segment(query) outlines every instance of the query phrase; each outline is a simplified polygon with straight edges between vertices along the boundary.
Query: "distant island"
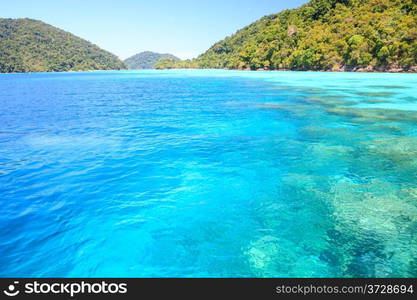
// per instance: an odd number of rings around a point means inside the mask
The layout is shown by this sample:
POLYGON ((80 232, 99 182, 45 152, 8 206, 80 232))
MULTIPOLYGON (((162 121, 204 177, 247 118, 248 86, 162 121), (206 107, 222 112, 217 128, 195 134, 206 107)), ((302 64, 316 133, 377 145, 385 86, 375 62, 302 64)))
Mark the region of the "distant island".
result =
POLYGON ((267 16, 240 30, 235 34, 215 44, 206 52, 194 60, 178 61, 163 59, 157 62, 156 69, 174 68, 217 68, 251 70, 302 70, 325 71, 350 71, 417 72, 417 0, 312 0, 299 8, 267 16))
POLYGON ((146 69, 154 69, 156 64, 159 60, 164 59, 174 62, 180 61, 181 60, 177 57, 171 54, 162 54, 149 51, 145 51, 128 58, 128 59, 124 60, 124 62, 128 68, 129 69, 133 70, 146 69))
POLYGON ((123 62, 116 56, 87 41, 67 32, 37 20, 29 19, 0 19, 0 73, 28 72, 49 72, 72 71, 99 70, 118 70, 127 68, 123 62))
POLYGON ((0 73, 27 72, 50 72, 100 70, 193 68, 208 69, 273 70, 316 71, 417 72, 417 0, 313 0, 296 9, 286 10, 276 14, 269 15, 238 31, 233 35, 215 44, 203 54, 192 60, 181 60, 171 54, 161 54, 147 51, 135 55, 123 61, 113 54, 79 37, 38 20, 28 19, 0 19, 0 73))

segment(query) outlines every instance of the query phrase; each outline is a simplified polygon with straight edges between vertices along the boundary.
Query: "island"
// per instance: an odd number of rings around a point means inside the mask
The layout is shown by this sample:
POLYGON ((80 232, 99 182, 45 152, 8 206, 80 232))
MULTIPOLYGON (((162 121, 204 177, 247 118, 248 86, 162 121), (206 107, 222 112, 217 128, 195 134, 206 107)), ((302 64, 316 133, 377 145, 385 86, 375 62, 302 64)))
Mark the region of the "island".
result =
POLYGON ((417 72, 417 0, 312 0, 296 9, 287 10, 267 16, 240 30, 235 34, 215 44, 203 54, 193 60, 175 61, 168 59, 160 60, 155 66, 160 69, 173 68, 204 68, 254 70, 348 71, 417 72))
POLYGON ((149 51, 145 51, 137 54, 128 58, 128 59, 124 60, 124 62, 128 68, 128 69, 132 70, 149 69, 154 69, 157 62, 162 59, 166 59, 174 62, 179 61, 181 60, 177 57, 171 54, 162 54, 149 51))
POLYGON ((104 70, 118 70, 126 68, 125 64, 116 56, 85 40, 65 31, 40 21, 26 18, 22 19, 3 19, 0 19, 0 73, 52 72, 75 71, 104 70))

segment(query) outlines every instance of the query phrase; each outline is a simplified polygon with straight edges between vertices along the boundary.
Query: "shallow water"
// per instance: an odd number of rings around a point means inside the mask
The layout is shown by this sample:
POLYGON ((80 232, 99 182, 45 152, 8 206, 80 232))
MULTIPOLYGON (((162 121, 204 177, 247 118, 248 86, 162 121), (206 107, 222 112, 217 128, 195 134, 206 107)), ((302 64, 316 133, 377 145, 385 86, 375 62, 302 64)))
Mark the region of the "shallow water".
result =
POLYGON ((0 74, 0 277, 313 277, 417 277, 417 74, 381 74, 207 71, 161 71, 24 74, 0 74))

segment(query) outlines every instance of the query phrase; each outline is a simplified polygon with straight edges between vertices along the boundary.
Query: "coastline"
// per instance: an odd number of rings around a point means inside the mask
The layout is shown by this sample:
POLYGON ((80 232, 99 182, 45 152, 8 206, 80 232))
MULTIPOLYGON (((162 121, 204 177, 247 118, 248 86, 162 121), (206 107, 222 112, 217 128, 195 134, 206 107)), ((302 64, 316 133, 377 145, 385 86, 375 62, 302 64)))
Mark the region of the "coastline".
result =
POLYGON ((176 67, 154 68, 157 70, 183 69, 208 70, 206 69, 221 70, 246 71, 267 72, 318 72, 341 73, 409 73, 417 73, 417 66, 412 66, 408 68, 403 68, 395 66, 386 67, 375 67, 371 66, 365 67, 344 67, 346 66, 331 68, 333 69, 325 69, 303 68, 292 69, 284 68, 276 68, 272 69, 263 67, 263 68, 254 69, 250 68, 204 68, 192 67, 186 68, 188 67, 176 67))
MULTIPOLYGON (((161 68, 145 69, 148 70, 190 70, 207 70, 211 69, 216 70, 244 71, 259 72, 315 72, 338 73, 404 73, 408 74, 413 73, 417 73, 417 66, 414 66, 407 69, 393 67, 391 68, 376 68, 372 67, 362 68, 363 67, 345 69, 345 68, 324 70, 322 69, 284 69, 286 68, 278 69, 272 69, 266 68, 252 69, 248 68, 244 69, 232 68, 161 68)), ((67 73, 90 72, 120 71, 130 71, 127 69, 105 69, 101 70, 79 70, 57 71, 50 71, 28 72, 0 72, 0 74, 22 74, 45 73, 67 73)), ((140 71, 140 69, 136 70, 130 70, 131 71, 140 71)))
MULTIPOLYGON (((243 69, 243 71, 290 71, 313 72, 334 72, 336 73, 341 72, 364 73, 417 73, 417 66, 413 66, 408 69, 397 67, 385 68, 381 68, 369 66, 365 68, 361 67, 349 68, 348 70, 344 67, 336 69, 322 70, 324 69, 273 69, 261 68, 254 70, 243 69)), ((232 70, 239 70, 237 69, 229 69, 232 70)))

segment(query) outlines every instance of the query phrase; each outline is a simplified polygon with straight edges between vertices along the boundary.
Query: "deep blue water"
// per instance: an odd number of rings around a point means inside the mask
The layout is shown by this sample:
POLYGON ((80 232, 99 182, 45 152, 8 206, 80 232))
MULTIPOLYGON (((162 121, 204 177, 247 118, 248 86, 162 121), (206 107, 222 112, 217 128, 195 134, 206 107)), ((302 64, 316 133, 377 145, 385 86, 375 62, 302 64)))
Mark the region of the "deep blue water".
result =
POLYGON ((417 277, 417 74, 377 74, 207 71, 185 71, 93 72, 86 73, 0 74, 0 277, 359 277, 417 277))

